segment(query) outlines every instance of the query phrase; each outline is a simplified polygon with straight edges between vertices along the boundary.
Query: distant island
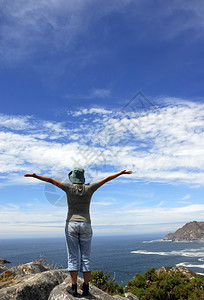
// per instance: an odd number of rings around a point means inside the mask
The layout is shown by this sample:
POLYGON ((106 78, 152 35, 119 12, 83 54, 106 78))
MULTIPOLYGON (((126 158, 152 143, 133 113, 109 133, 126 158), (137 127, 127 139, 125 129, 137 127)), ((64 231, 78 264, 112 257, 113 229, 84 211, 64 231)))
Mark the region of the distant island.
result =
POLYGON ((170 233, 165 236, 163 240, 180 241, 196 241, 200 240, 204 241, 204 222, 200 222, 195 221, 187 223, 183 226, 184 227, 178 229, 175 233, 170 233))

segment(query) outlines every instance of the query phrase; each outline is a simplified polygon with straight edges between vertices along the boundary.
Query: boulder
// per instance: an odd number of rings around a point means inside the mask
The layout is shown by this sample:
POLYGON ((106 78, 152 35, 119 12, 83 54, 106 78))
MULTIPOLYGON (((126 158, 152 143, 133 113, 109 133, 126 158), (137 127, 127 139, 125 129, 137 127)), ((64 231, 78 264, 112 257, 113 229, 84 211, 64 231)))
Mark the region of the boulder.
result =
MULTIPOLYGON (((68 277, 64 280, 64 282, 54 288, 51 293, 48 299, 49 300, 63 300, 76 299, 76 297, 74 297, 67 291, 67 287, 71 286, 71 279, 72 278, 68 277)), ((99 299, 103 300, 116 299, 94 286, 95 285, 90 284, 90 292, 91 296, 89 296, 89 299, 99 299)), ((83 298, 82 296, 82 292, 80 288, 80 287, 83 283, 83 280, 80 278, 78 278, 78 291, 80 299, 86 299, 85 297, 83 298)))
POLYGON ((7 267, 0 265, 0 273, 1 273, 7 270, 7 267))
POLYGON ((11 263, 11 262, 5 259, 0 258, 0 264, 4 264, 11 263))
POLYGON ((58 285, 64 281, 68 274, 68 272, 65 268, 65 270, 53 270, 45 271, 40 273, 27 276, 21 276, 11 280, 10 279, 9 286, 3 286, 0 290, 0 299, 3 300, 47 300, 51 292, 56 285, 58 285))
MULTIPOLYGON (((89 284, 90 288, 90 296, 86 297, 82 297, 82 291, 80 287, 82 286, 83 282, 83 281, 79 276, 78 281, 78 290, 79 298, 82 299, 87 299, 110 300, 123 300, 126 298, 116 295, 112 296, 101 290, 92 284, 89 284)), ((64 281, 53 289, 49 296, 48 300, 72 300, 77 298, 75 297, 74 297, 67 291, 67 287, 71 287, 71 278, 68 276, 64 281)), ((127 293, 127 299, 134 300, 138 300, 138 298, 130 293, 127 293)))
MULTIPOLYGON (((7 269, 7 268, 2 271, 2 273, 0 270, 0 284, 2 280, 2 279, 6 277, 11 279, 12 278, 23 277, 28 275, 35 274, 50 270, 50 268, 46 266, 45 266, 40 262, 38 261, 34 262, 36 261, 32 262, 17 266, 7 269)), ((2 266, 0 268, 1 269, 4 267, 2 266)))
MULTIPOLYGON (((127 292, 129 293, 125 293, 125 297, 130 300, 139 300, 139 299, 136 295, 132 295, 134 294, 127 292)), ((124 298, 123 297, 123 299, 124 299, 124 298)))

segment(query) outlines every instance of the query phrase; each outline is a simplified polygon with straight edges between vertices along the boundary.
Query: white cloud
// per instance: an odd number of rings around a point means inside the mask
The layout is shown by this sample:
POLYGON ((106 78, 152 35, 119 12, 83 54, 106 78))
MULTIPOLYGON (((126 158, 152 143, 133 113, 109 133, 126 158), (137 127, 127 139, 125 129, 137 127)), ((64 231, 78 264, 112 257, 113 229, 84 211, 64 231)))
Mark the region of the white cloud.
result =
MULTIPOLYGON (((204 215, 204 205, 192 205, 176 207, 172 207, 153 205, 147 207, 143 207, 134 203, 125 202, 125 204, 116 209, 114 199, 106 199, 110 202, 105 203, 98 201, 99 202, 92 201, 91 206, 92 225, 96 234, 100 234, 101 230, 105 234, 131 233, 135 234, 140 233, 147 233, 173 231, 184 225, 187 222, 194 220, 202 220, 204 215)), ((32 232, 38 235, 45 235, 45 233, 49 235, 63 235, 66 216, 67 212, 65 208, 55 207, 47 203, 40 202, 36 199, 31 207, 30 202, 21 205, 17 205, 14 203, 9 203, 6 205, 0 205, 0 209, 1 223, 4 229, 0 235, 3 236, 7 231, 9 235, 13 232, 29 236, 32 232)))
POLYGON ((192 197, 190 196, 192 195, 189 194, 185 195, 185 196, 180 199, 182 200, 186 200, 192 197))
POLYGON ((105 198, 104 195, 100 201, 100 199, 95 201, 92 201, 92 207, 103 206, 110 206, 116 203, 117 200, 114 198, 109 196, 109 197, 106 196, 105 198))
POLYGON ((137 113, 130 111, 130 117, 126 114, 99 108, 82 109, 81 114, 89 114, 80 124, 76 116, 72 115, 72 131, 70 127, 70 119, 68 124, 35 119, 28 116, 23 117, 2 115, 2 124, 4 131, 0 132, 1 146, 1 172, 8 175, 7 184, 13 179, 17 184, 23 181, 17 177, 24 172, 43 172, 51 173, 60 171, 64 172, 76 165, 80 165, 86 168, 88 173, 89 168, 94 169, 96 176, 105 174, 105 167, 110 165, 116 169, 133 169, 132 180, 142 180, 162 182, 204 184, 204 122, 203 118, 204 112, 204 105, 200 103, 185 102, 181 105, 171 105, 155 110, 137 113))
POLYGON ((156 206, 143 207, 127 203, 125 206, 121 206, 118 210, 114 208, 109 207, 108 209, 103 211, 102 215, 100 211, 93 209, 92 216, 93 224, 100 226, 104 225, 123 226, 128 226, 145 225, 149 225, 149 232, 151 232, 151 224, 160 224, 160 228, 163 224, 168 223, 170 224, 177 223, 182 223, 184 224, 193 220, 202 220, 204 213, 204 205, 191 205, 178 207, 156 206))
POLYGON ((43 236, 63 235, 64 233, 64 228, 66 216, 66 210, 62 210, 54 208, 49 205, 43 205, 41 202, 40 209, 32 206, 28 203, 24 205, 26 209, 21 205, 21 207, 17 205, 13 204, 7 205, 9 206, 3 205, 0 206, 1 210, 0 212, 1 224, 3 230, 0 234, 1 237, 14 237, 14 232, 18 232, 18 236, 29 237, 32 233, 32 236, 43 236))
POLYGON ((98 114, 103 116, 104 115, 111 114, 112 112, 112 111, 104 109, 105 108, 94 108, 86 109, 88 108, 84 108, 79 110, 74 112, 75 111, 68 112, 68 114, 72 114, 71 115, 76 117, 78 116, 92 114, 98 114))
POLYGON ((96 201, 98 202, 93 202, 93 204, 91 205, 96 206, 109 206, 113 203, 109 202, 100 202, 96 201))
POLYGON ((30 117, 26 116, 16 116, 0 114, 0 126, 11 129, 17 130, 21 130, 30 128, 34 128, 33 127, 30 122, 30 117))
POLYGON ((106 89, 101 89, 97 88, 99 89, 94 89, 91 91, 89 96, 87 97, 91 99, 92 98, 106 98, 110 96, 111 94, 110 90, 106 89))

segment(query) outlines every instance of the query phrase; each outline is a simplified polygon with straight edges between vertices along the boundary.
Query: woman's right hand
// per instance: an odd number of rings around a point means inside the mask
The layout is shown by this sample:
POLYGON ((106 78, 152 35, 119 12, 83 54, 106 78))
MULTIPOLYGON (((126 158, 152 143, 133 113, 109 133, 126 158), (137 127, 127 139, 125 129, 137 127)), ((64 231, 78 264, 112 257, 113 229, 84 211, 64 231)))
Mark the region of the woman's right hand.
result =
POLYGON ((124 174, 132 174, 132 170, 126 171, 127 170, 123 170, 119 173, 124 174))

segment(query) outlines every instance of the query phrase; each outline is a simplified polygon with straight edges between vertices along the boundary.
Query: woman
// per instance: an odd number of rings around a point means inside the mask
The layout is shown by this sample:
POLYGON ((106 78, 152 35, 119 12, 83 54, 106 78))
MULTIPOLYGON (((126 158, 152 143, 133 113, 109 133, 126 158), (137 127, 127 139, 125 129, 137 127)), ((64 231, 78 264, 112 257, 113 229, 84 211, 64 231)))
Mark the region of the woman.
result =
POLYGON ((90 214, 89 210, 91 198, 94 192, 105 183, 116 178, 117 177, 124 174, 130 174, 133 172, 124 170, 117 173, 110 175, 103 179, 89 184, 85 184, 84 169, 78 168, 74 168, 68 175, 70 180, 72 183, 63 182, 47 177, 34 174, 25 174, 24 177, 33 177, 46 182, 52 183, 66 192, 68 205, 68 211, 65 229, 68 255, 68 271, 70 272, 72 283, 71 291, 74 296, 77 296, 77 278, 79 269, 83 273, 84 281, 82 289, 83 291, 83 296, 89 295, 89 282, 91 274, 91 264, 90 260, 91 246, 92 232, 90 214), (80 268, 79 265, 79 249, 80 251, 80 268))

